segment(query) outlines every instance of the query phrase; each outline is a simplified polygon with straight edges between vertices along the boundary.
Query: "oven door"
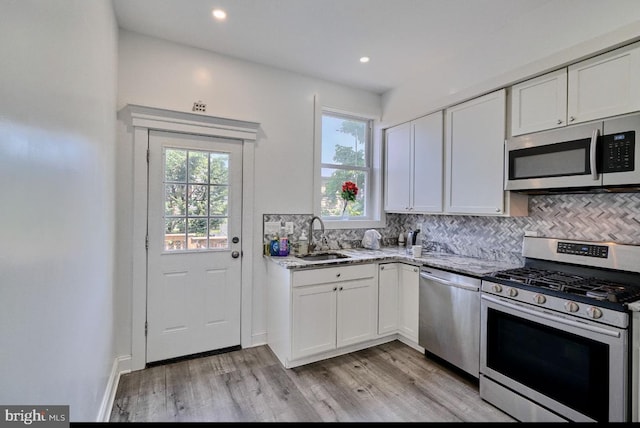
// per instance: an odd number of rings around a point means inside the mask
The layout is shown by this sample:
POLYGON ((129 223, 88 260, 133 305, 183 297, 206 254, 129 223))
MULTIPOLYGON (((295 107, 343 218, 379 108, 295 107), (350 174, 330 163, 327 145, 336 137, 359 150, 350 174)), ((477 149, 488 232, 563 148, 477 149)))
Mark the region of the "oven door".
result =
POLYGON ((506 179, 505 190, 526 190, 581 187, 597 187, 602 185, 602 177, 597 168, 598 144, 598 138, 602 131, 602 121, 594 124, 579 125, 563 129, 516 137, 508 141, 505 147, 506 179))
MULTIPOLYGON (((628 339, 626 330, 599 324, 547 311, 534 306, 515 302, 486 294, 481 295, 481 344, 480 371, 483 376, 504 387, 504 391, 514 392, 519 395, 518 400, 532 403, 532 407, 542 407, 570 421, 607 421, 622 422, 627 421, 627 387, 628 339)), ((509 409, 502 409, 508 413, 515 414, 509 409)))

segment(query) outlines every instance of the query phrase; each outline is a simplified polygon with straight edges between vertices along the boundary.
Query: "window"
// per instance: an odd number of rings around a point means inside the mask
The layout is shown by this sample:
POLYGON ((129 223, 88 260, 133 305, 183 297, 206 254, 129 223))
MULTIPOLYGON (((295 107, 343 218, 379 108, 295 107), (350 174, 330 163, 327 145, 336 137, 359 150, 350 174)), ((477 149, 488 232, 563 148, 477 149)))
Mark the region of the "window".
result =
POLYGON ((164 193, 165 229, 164 233, 165 251, 175 251, 213 249, 228 249, 227 228, 228 223, 229 153, 224 153, 168 148, 164 149, 164 193))
POLYGON ((337 220, 342 219, 344 201, 341 196, 342 185, 347 181, 355 183, 358 189, 356 200, 348 203, 344 214, 351 220, 368 219, 372 218, 372 153, 371 120, 339 113, 322 112, 320 170, 320 213, 322 218, 330 220, 337 220))

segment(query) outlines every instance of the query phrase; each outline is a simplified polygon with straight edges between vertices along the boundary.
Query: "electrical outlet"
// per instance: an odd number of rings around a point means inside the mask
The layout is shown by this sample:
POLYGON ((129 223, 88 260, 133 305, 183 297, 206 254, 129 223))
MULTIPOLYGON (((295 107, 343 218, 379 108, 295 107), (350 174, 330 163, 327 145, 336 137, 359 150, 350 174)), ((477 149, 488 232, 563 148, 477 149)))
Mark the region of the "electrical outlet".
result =
POLYGON ((266 235, 270 235, 279 234, 280 230, 280 222, 276 221, 277 222, 265 222, 264 225, 264 234, 266 235))
POLYGON ((292 222, 286 222, 285 225, 285 232, 288 234, 293 234, 294 232, 294 223, 292 222))

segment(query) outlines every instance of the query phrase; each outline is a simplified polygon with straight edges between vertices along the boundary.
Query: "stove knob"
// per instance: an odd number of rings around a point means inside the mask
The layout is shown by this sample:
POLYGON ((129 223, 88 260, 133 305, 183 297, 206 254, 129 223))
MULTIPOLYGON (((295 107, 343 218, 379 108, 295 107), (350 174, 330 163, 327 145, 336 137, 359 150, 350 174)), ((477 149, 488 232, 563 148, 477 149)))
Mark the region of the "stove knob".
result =
POLYGON ((508 295, 511 297, 516 297, 518 294, 518 290, 514 288, 510 288, 508 291, 508 295))
POLYGON ((533 296, 533 301, 538 304, 543 304, 546 302, 546 298, 545 296, 540 294, 537 294, 533 296))
POLYGON ((603 315, 602 311, 599 309, 594 307, 590 307, 587 309, 587 313, 591 318, 596 319, 601 318, 603 315))
POLYGON ((493 284, 492 288, 493 292, 500 293, 502 292, 502 288, 501 286, 497 284, 493 284))
POLYGON ((565 310, 569 312, 577 312, 579 308, 578 304, 577 304, 574 302, 566 302, 564 305, 565 310))

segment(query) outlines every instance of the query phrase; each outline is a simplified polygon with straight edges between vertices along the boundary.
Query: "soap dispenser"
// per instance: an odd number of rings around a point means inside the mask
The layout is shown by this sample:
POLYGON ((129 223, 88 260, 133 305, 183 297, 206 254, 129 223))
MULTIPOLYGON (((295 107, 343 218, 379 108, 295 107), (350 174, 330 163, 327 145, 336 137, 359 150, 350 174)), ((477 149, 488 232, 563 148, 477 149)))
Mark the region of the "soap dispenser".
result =
POLYGON ((302 231, 300 236, 298 239, 298 251, 300 255, 306 255, 308 252, 308 239, 305 232, 303 231, 302 231))

